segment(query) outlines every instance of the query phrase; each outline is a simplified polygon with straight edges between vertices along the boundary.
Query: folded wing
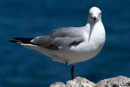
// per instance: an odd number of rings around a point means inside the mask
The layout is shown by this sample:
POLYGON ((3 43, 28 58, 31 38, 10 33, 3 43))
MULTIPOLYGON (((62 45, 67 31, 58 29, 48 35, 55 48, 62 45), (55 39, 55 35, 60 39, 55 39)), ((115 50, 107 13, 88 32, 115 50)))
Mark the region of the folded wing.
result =
POLYGON ((71 27, 69 28, 62 28, 56 29, 51 32, 50 33, 49 35, 36 37, 30 41, 32 42, 30 43, 33 43, 43 47, 46 48, 54 50, 58 50, 59 48, 73 45, 77 45, 84 41, 84 38, 83 33, 85 33, 81 30, 76 28, 71 27))

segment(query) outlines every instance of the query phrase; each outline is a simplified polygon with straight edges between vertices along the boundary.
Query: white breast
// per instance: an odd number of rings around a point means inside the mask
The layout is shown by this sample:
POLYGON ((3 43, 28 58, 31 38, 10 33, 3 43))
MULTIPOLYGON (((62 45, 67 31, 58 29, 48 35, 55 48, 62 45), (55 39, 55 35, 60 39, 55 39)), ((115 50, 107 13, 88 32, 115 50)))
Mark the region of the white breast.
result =
MULTIPOLYGON (((53 52, 51 52, 56 54, 56 56, 53 55, 53 54, 50 56, 53 60, 59 62, 64 63, 68 62, 66 63, 71 64, 75 63, 80 62, 91 59, 92 58, 98 54, 101 50, 105 42, 105 34, 104 25, 103 27, 102 22, 98 22, 93 28, 92 32, 91 33, 90 39, 89 41, 87 40, 84 42, 76 46, 73 46, 68 49, 63 49, 62 51, 62 49, 58 51, 53 52), (97 24, 100 23, 102 24, 97 24)), ((87 32, 86 34, 86 38, 89 38, 87 32)))

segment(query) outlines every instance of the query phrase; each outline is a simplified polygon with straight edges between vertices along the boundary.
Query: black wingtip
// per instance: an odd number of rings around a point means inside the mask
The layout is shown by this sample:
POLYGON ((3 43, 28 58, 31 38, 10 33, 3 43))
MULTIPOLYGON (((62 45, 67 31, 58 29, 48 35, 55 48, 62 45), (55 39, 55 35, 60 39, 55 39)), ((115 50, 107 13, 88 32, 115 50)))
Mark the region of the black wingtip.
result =
POLYGON ((22 38, 16 37, 12 39, 15 39, 13 40, 9 40, 9 42, 11 42, 15 43, 20 42, 28 44, 32 43, 31 44, 33 43, 29 42, 34 38, 22 38))
POLYGON ((17 43, 17 41, 13 40, 9 40, 9 42, 17 43))
POLYGON ((19 40, 21 39, 19 37, 16 37, 12 39, 19 40))

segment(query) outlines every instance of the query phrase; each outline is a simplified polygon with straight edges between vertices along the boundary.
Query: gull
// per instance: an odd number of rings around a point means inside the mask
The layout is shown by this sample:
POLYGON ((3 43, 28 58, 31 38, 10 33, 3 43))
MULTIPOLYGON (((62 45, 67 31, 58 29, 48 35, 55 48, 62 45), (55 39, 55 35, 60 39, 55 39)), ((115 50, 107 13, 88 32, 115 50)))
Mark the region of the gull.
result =
POLYGON ((101 10, 97 7, 91 7, 89 11, 88 20, 86 25, 81 27, 64 27, 56 29, 55 29, 52 31, 47 35, 34 37, 35 38, 23 38, 15 37, 14 40, 10 40, 10 42, 16 43, 22 45, 26 48, 38 51, 47 56, 52 58, 53 61, 62 63, 67 64, 67 65, 72 64, 71 73, 71 78, 74 79, 74 74, 73 76, 74 71, 74 67, 76 63, 85 61, 90 59, 96 56, 101 50, 105 42, 105 31, 101 18, 101 10))

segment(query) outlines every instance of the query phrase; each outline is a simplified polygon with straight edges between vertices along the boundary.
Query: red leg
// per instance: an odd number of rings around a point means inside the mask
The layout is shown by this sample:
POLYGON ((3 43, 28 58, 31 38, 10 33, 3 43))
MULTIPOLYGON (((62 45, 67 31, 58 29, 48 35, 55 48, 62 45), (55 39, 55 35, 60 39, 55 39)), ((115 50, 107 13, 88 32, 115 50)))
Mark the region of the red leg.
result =
POLYGON ((75 64, 73 64, 71 70, 71 78, 74 79, 74 68, 75 64))

